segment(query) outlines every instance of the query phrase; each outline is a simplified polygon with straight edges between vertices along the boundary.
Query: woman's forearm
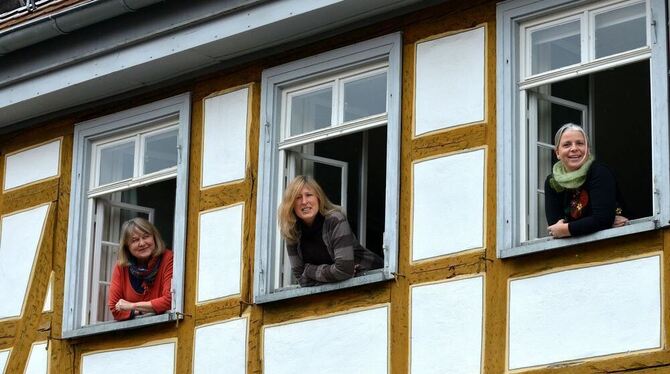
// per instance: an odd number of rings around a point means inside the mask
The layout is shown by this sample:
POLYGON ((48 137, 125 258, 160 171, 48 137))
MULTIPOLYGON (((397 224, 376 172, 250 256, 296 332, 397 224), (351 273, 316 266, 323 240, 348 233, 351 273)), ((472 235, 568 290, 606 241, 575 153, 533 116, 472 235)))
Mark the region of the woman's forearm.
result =
POLYGON ((137 302, 133 303, 134 307, 134 310, 144 313, 154 313, 156 312, 153 307, 150 301, 140 301, 142 302, 137 302))
POLYGON ((135 311, 143 313, 154 313, 156 312, 153 307, 150 301, 129 302, 129 301, 122 299, 117 302, 116 307, 116 311, 135 311))

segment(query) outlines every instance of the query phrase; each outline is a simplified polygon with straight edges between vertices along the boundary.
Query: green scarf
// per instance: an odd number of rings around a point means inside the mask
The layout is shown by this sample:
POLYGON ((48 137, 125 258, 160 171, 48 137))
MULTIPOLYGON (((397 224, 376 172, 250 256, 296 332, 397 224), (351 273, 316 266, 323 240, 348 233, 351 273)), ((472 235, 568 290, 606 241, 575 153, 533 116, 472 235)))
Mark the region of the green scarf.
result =
POLYGON ((579 169, 570 172, 566 170, 564 165, 560 160, 553 165, 553 174, 549 181, 551 186, 555 191, 560 192, 566 189, 575 189, 581 186, 585 182, 587 173, 594 160, 594 156, 589 155, 587 160, 579 169))

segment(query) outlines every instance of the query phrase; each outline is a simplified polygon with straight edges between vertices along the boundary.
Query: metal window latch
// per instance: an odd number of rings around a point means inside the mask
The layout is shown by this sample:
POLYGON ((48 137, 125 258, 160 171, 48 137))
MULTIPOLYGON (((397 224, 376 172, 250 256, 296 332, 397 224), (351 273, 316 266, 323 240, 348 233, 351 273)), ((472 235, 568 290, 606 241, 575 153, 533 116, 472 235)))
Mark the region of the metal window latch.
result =
POLYGON ((35 11, 37 7, 36 4, 35 0, 28 0, 25 2, 25 6, 28 11, 31 12, 35 11))
POLYGON ((657 43, 657 24, 656 20, 652 19, 650 23, 651 29, 652 43, 655 44, 657 43))
POLYGON ((269 144, 270 142, 270 123, 269 121, 264 124, 265 129, 265 133, 266 143, 269 144))

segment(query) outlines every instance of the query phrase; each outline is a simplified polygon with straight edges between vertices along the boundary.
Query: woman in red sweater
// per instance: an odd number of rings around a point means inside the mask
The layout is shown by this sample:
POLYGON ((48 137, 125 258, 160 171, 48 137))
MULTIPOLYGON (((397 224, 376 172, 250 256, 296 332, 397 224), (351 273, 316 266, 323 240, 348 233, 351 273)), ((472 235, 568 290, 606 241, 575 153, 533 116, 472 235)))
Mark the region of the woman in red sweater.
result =
POLYGON ((115 320, 124 320, 131 319, 138 315, 149 313, 159 314, 171 309, 171 284, 173 273, 173 258, 172 251, 166 249, 160 234, 153 224, 142 218, 134 218, 124 223, 121 232, 121 246, 118 256, 118 261, 114 268, 111 283, 108 304, 115 320))

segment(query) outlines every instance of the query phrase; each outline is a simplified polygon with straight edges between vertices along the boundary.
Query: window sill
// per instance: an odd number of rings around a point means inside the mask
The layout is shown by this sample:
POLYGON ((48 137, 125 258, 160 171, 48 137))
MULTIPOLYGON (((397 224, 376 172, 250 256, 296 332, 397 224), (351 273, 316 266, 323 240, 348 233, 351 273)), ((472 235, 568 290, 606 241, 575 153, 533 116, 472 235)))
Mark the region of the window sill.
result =
POLYGON ((640 232, 649 231, 657 229, 656 221, 652 218, 645 218, 633 221, 628 225, 622 227, 603 230, 592 234, 579 237, 555 239, 548 237, 525 242, 515 247, 507 249, 503 249, 499 251, 499 258, 507 258, 543 251, 586 243, 633 234, 640 232))
POLYGON ((370 271, 365 275, 353 278, 339 282, 310 287, 288 287, 276 290, 272 293, 260 295, 255 295, 254 299, 254 303, 259 304, 309 295, 337 290, 373 283, 384 281, 389 279, 393 279, 393 275, 381 269, 370 271))
POLYGON ((81 327, 73 330, 63 331, 63 338, 73 338, 89 336, 114 331, 133 329, 145 326, 178 320, 184 318, 173 312, 168 312, 163 314, 147 316, 124 321, 110 321, 81 327))

